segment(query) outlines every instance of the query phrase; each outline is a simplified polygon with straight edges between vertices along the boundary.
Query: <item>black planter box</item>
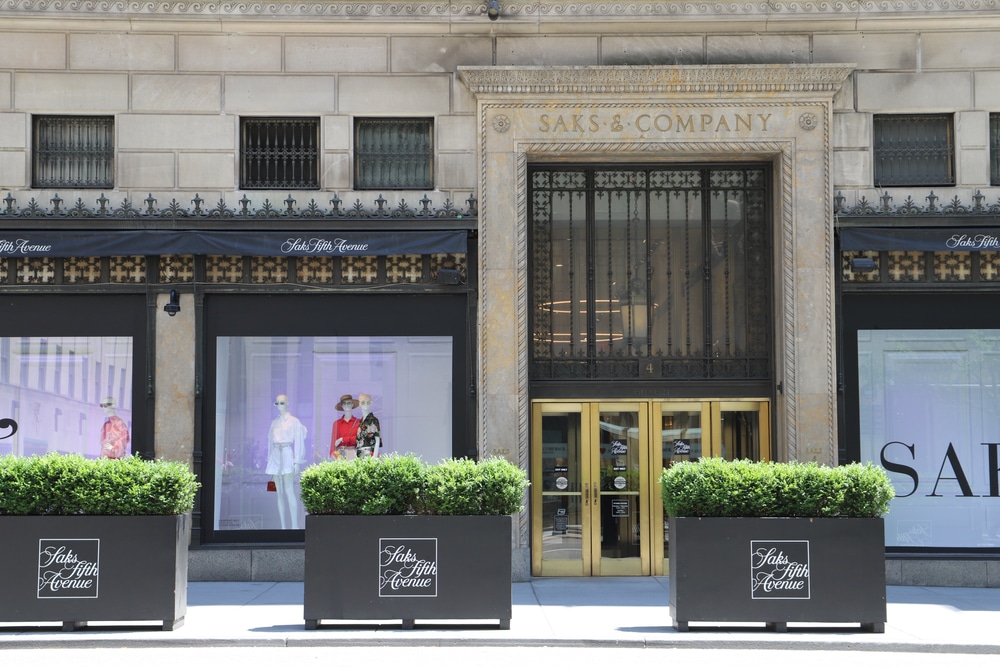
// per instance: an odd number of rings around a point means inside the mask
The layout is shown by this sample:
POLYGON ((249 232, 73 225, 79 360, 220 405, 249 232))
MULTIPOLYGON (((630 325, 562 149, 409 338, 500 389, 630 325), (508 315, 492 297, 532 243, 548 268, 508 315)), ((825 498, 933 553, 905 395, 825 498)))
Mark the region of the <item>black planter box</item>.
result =
POLYGON ((306 517, 305 548, 304 614, 306 629, 317 629, 322 620, 402 620, 403 628, 412 628, 416 619, 499 619, 501 629, 509 629, 512 606, 511 589, 511 516, 370 516, 310 515, 306 517))
POLYGON ((0 589, 3 593, 0 608, 0 621, 14 623, 61 622, 64 630, 83 629, 90 621, 161 621, 163 630, 172 630, 183 624, 187 602, 187 573, 190 515, 163 516, 0 516, 0 532, 5 538, 0 553, 0 589))
POLYGON ((883 633, 886 615, 884 519, 822 518, 717 518, 669 517, 670 607, 675 629, 686 632, 691 621, 728 622, 765 622, 770 629, 786 631, 788 622, 830 623, 860 623, 863 630, 883 633))

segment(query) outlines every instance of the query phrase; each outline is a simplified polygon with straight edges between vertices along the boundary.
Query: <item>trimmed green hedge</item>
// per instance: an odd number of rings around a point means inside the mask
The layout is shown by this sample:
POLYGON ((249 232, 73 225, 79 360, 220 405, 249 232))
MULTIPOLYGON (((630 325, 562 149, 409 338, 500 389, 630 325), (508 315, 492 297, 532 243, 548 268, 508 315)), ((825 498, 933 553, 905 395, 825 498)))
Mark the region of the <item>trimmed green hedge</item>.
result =
POLYGON ((664 511, 670 516, 715 517, 878 517, 886 514, 895 490, 884 470, 872 464, 851 464, 835 467, 822 466, 812 463, 791 462, 787 463, 734 461, 713 458, 692 462, 679 462, 663 471, 661 478, 664 511))
POLYGON ((193 509, 195 494, 200 485, 188 467, 182 463, 162 460, 150 461, 131 456, 120 459, 89 459, 75 454, 67 455, 51 453, 41 457, 0 456, 0 515, 171 515, 187 513, 193 509))
POLYGON ((380 515, 424 514, 445 515, 506 515, 521 511, 524 490, 528 485, 524 471, 502 458, 488 458, 478 462, 468 459, 451 459, 427 466, 415 456, 391 455, 382 457, 364 457, 353 460, 333 460, 310 466, 301 475, 301 497, 307 512, 311 514, 380 515))

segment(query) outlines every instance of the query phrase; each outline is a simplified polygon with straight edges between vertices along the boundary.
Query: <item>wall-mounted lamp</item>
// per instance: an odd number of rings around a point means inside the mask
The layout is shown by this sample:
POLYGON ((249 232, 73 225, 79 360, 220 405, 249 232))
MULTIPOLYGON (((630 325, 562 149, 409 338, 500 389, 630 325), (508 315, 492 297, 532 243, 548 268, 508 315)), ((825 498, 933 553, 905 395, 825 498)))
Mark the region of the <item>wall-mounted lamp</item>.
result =
POLYGON ((461 273, 459 270, 451 269, 439 269, 437 277, 438 283, 444 285, 459 285, 461 282, 461 273))
POLYGON ((859 257, 851 259, 850 263, 852 271, 857 272, 873 271, 877 268, 875 259, 867 257, 859 257))
POLYGON ((501 13, 501 9, 500 5, 499 0, 488 0, 487 7, 487 15, 490 21, 496 21, 499 17, 501 13))
POLYGON ((175 316, 181 309, 179 302, 179 296, 177 290, 171 290, 168 303, 164 305, 163 310, 171 317, 175 316))

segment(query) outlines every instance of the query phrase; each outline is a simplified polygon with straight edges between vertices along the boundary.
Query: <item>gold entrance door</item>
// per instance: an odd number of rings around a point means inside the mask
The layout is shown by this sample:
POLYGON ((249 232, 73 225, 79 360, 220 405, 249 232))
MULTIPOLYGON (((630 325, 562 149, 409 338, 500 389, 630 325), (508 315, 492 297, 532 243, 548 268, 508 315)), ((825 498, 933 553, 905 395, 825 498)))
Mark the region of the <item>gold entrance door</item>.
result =
POLYGON ((649 405, 645 402, 583 403, 535 402, 532 413, 532 483, 533 532, 532 569, 535 576, 647 575, 651 573, 649 443, 649 405))
POLYGON ((722 400, 716 401, 667 401, 654 403, 650 409, 651 430, 659 442, 651 447, 652 460, 649 469, 656 497, 652 505, 653 549, 653 575, 664 575, 669 572, 668 557, 669 535, 667 520, 659 494, 659 480, 663 470, 676 462, 711 457, 733 459, 771 460, 770 402, 766 400, 722 400))

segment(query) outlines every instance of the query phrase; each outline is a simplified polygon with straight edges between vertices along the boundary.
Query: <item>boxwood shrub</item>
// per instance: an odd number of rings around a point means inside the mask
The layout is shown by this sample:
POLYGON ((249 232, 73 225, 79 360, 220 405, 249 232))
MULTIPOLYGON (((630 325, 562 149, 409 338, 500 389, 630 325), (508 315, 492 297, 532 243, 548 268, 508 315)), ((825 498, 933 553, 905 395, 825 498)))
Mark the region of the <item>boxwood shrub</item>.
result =
POLYGON ((170 515, 183 514, 192 510, 196 491, 200 485, 187 465, 177 462, 158 460, 152 461, 130 456, 120 459, 88 459, 80 455, 51 453, 44 456, 21 457, 9 455, 0 457, 0 515, 170 515))
POLYGON ((418 499, 424 476, 424 466, 417 458, 410 456, 385 456, 381 457, 363 457, 352 460, 340 459, 326 461, 306 468, 301 474, 301 496, 305 510, 311 514, 340 514, 363 515, 404 514, 414 506, 418 499))
POLYGON ((679 462, 664 470, 661 477, 664 511, 670 516, 712 517, 879 517, 885 514, 894 495, 894 489, 885 471, 872 464, 851 464, 835 467, 827 467, 812 463, 793 462, 783 463, 707 458, 696 462, 679 462))
POLYGON ((521 511, 524 491, 528 484, 524 471, 502 458, 488 458, 478 462, 468 459, 448 459, 436 464, 425 464, 416 456, 390 456, 328 461, 307 468, 301 475, 302 500, 307 512, 314 514, 384 515, 389 514, 478 515, 506 515, 521 511))

